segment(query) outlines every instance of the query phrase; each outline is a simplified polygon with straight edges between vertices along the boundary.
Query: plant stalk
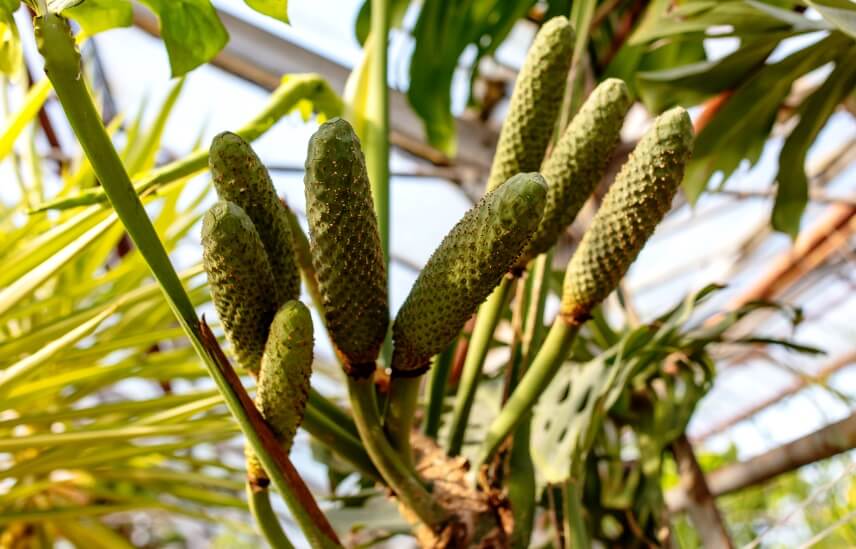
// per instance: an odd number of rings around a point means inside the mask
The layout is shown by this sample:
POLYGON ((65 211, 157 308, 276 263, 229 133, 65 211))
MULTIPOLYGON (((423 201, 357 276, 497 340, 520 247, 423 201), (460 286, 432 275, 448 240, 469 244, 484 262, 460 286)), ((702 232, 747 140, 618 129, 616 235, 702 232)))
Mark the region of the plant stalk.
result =
POLYGON ((563 492, 563 511, 565 540, 570 543, 570 547, 577 549, 587 548, 591 546, 591 541, 587 533, 587 529, 585 521, 585 510, 582 504, 582 491, 579 485, 583 476, 569 479, 562 486, 563 492))
POLYGON ((476 463, 477 467, 487 462, 494 454, 504 440, 532 408, 555 375, 569 353, 579 328, 579 324, 569 322, 559 315, 554 322, 541 348, 499 415, 493 422, 490 427, 476 463))
POLYGON ((429 371, 429 380, 427 384, 427 405, 424 423, 424 434, 436 440, 439 430, 448 381, 457 344, 456 339, 440 354, 432 358, 432 365, 429 371))
POLYGON ((364 149, 368 174, 371 184, 375 210, 378 220, 378 228, 387 269, 389 264, 389 140, 389 114, 387 72, 389 22, 390 18, 388 0, 371 0, 371 31, 373 49, 369 71, 369 87, 365 120, 366 124, 364 149))
POLYGON ((269 490, 265 488, 260 488, 252 485, 249 481, 246 485, 247 499, 249 509, 257 524, 261 533, 272 549, 293 549, 293 545, 287 537, 279 523, 278 518, 272 508, 269 497, 269 490))
POLYGON ((507 299, 515 278, 511 275, 505 275, 498 286, 479 309, 475 326, 473 330, 456 397, 448 443, 448 453, 453 456, 459 454, 462 447, 479 378, 481 374, 484 361, 507 299))
POLYGON ((527 312, 522 343, 522 348, 525 364, 529 364, 534 356, 535 351, 540 348, 544 335, 544 313, 546 298, 548 294, 549 286, 547 279, 554 252, 551 250, 539 256, 529 264, 529 270, 530 290, 529 308, 527 312))
POLYGON ((197 318, 192 304, 156 232, 106 131, 82 75, 81 62, 68 22, 58 14, 48 14, 35 18, 36 44, 45 61, 45 70, 54 88, 71 126, 117 214, 158 281, 172 310, 221 392, 228 407, 237 420, 242 431, 277 488, 281 493, 313 547, 329 547, 339 545, 335 533, 318 510, 316 503, 255 408, 219 347, 216 339, 197 318), (230 382, 226 368, 230 369, 235 381, 230 382), (292 468, 284 471, 281 467, 292 468))
POLYGON ((436 502, 422 483, 404 463, 388 441, 382 427, 375 397, 373 375, 361 379, 348 377, 348 386, 355 421, 366 450, 379 471, 401 502, 415 514, 424 523, 436 531, 449 518, 446 511, 436 502))
POLYGON ((385 425, 387 436, 392 446, 398 453, 404 464, 409 468, 413 468, 413 459, 410 438, 415 412, 418 405, 420 387, 423 376, 414 377, 394 377, 391 383, 385 425))

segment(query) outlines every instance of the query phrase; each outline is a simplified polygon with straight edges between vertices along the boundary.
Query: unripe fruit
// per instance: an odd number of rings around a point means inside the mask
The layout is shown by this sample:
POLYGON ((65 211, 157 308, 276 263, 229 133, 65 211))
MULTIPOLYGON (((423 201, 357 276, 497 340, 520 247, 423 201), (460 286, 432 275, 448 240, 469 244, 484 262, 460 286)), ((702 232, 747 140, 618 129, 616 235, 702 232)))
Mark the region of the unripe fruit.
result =
POLYGON ((323 304, 327 327, 348 374, 357 377, 369 375, 374 369, 375 361, 386 334, 389 321, 387 298, 387 275, 365 162, 358 138, 347 121, 335 117, 322 125, 310 140, 306 162, 305 185, 307 215, 310 232, 312 259, 323 304))
POLYGON ((572 222, 604 174, 619 139, 624 117, 633 102, 628 89, 622 80, 611 78, 601 83, 590 95, 568 126, 545 162, 542 172, 548 184, 547 201, 541 222, 519 263, 523 264, 534 257, 549 250, 555 243, 561 234, 572 222))
POLYGON ((691 154, 693 135, 691 120, 683 108, 677 107, 659 116, 652 127, 642 138, 616 177, 593 221, 568 265, 565 277, 561 308, 561 313, 569 322, 583 322, 589 315, 591 310, 613 291, 670 207, 675 193, 683 177, 684 167, 691 154))
POLYGON ((278 197, 268 172, 248 143, 235 133, 223 132, 215 137, 210 148, 209 164, 215 188, 220 198, 234 203, 243 209, 255 226, 267 253, 276 284, 276 300, 280 304, 300 296, 300 274, 295 261, 290 228, 287 216, 286 207, 278 197))
POLYGON ((483 197, 458 223, 444 239, 424 267, 396 318, 393 329, 394 349, 392 368, 396 375, 417 375, 425 371, 432 356, 444 349, 459 332, 465 323, 496 286, 521 253, 539 222, 546 199, 546 183, 538 173, 515 175, 507 182, 483 197))
POLYGON ((257 386, 256 405, 262 416, 268 423, 287 452, 291 447, 296 432, 303 419, 309 393, 313 356, 313 327, 310 312, 301 302, 294 300, 285 303, 276 314, 271 325, 262 360, 257 386))
POLYGON ((541 166, 562 102, 568 73, 572 59, 574 32, 566 17, 553 17, 540 28, 528 52, 524 63, 517 77, 506 117, 502 126, 487 185, 487 191, 495 189, 516 174, 537 171, 541 166))
POLYGON ((208 210, 203 219, 202 228, 203 264, 208 277, 214 304, 239 365, 254 374, 258 372, 270 324, 276 312, 275 283, 266 252, 252 221, 240 207, 228 201, 219 201, 208 210))

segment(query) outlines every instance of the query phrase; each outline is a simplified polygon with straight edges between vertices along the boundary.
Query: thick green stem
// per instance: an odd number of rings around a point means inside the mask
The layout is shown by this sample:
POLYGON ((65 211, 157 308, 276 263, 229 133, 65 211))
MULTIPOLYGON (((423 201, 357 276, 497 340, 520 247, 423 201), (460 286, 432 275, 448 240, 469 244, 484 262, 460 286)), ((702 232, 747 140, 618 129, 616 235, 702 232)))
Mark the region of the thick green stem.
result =
POLYGON ((511 275, 506 275, 484 304, 479 309, 475 326, 473 330, 471 339, 455 401, 448 445, 448 454, 453 455, 459 454, 462 447, 479 378, 485 358, 514 280, 511 275))
POLYGON ((280 525, 277 517, 271 506, 269 490, 265 488, 254 487, 248 482, 246 488, 249 509, 257 524, 261 533, 272 549, 293 549, 293 545, 289 540, 280 525))
MULTIPOLYGON (((364 116, 366 124, 364 147, 367 169, 372 189, 372 194, 386 269, 389 270, 390 245, 390 189, 389 170, 390 152, 389 129, 388 54, 388 40, 390 20, 390 7, 387 0, 371 0, 371 46, 373 50, 370 60, 368 96, 364 116)), ((391 338, 388 333, 381 351, 382 364, 389 365, 392 352, 391 338)))
POLYGON ((372 186, 372 192, 384 256, 388 267, 389 258, 389 117, 387 71, 389 20, 389 8, 387 0, 371 0, 371 20, 372 52, 369 70, 369 86, 367 106, 365 114, 366 130, 364 147, 369 178, 372 186))
POLYGON ((582 476, 572 478, 563 484, 563 508, 565 539, 572 549, 584 549, 591 546, 591 541, 588 537, 585 519, 585 510, 582 504, 582 492, 579 483, 582 476))
POLYGON ((527 412, 514 432, 514 439, 509 457, 508 468, 508 474, 505 485, 514 518, 514 527, 510 541, 511 547, 523 549, 530 547, 530 542, 534 521, 536 502, 536 494, 535 471, 530 451, 530 440, 531 412, 527 412))
POLYGON ((401 502, 415 514, 424 523, 436 531, 449 518, 447 513, 434 499, 422 483, 403 462, 387 440, 380 419, 375 399, 373 376, 361 379, 348 378, 348 385, 355 421, 366 450, 379 471, 401 502))
POLYGON ((275 439, 268 429, 266 438, 257 429, 256 424, 250 417, 250 410, 255 411, 251 401, 244 402, 221 366, 216 339, 212 336, 205 337, 192 304, 155 230, 105 129, 82 75, 81 60, 67 21, 58 15, 50 14, 35 18, 37 47, 45 59, 45 69, 71 125, 109 200, 161 287, 173 312, 220 390, 229 409, 276 487, 280 492, 313 547, 338 546, 334 532, 318 509, 317 504, 285 457, 275 458, 273 452, 277 451, 275 439))
POLYGON ((424 429, 425 435, 435 439, 438 435, 445 397, 455 351, 458 340, 454 340, 442 353, 433 357, 427 387, 427 406, 425 414, 424 429))
POLYGON ((413 460, 410 438, 414 416, 418 403, 419 392, 422 376, 415 377, 402 377, 394 378, 390 386, 389 402, 385 422, 385 430, 392 446, 398 453, 405 465, 412 468, 413 460))
POLYGON ((569 353, 579 328, 578 324, 568 323, 563 317, 558 317, 554 322, 541 348, 524 376, 497 418, 492 422, 476 463, 478 467, 491 458, 504 440, 532 408, 555 375, 569 353))

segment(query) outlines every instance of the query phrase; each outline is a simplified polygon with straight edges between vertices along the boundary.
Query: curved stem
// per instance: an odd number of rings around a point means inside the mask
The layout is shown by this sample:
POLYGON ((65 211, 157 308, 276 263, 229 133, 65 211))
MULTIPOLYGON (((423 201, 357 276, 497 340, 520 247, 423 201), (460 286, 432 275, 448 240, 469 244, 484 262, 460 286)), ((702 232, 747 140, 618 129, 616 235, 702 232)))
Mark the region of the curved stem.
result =
POLYGON ((433 498, 425 487, 412 471, 406 467, 388 441, 382 427, 375 399, 373 376, 362 379, 348 378, 348 385, 355 421, 366 449, 373 462, 401 502, 413 512, 425 524, 436 530, 448 519, 447 513, 433 498))
POLYGON ((171 263, 170 259, 141 202, 103 124, 81 73, 81 61, 68 22, 58 14, 49 14, 35 18, 37 47, 45 60, 45 68, 71 126, 118 216, 164 292, 168 303, 198 355, 203 361, 253 450, 313 546, 325 548, 339 545, 335 532, 317 506, 316 502, 253 404, 228 361, 222 353, 216 338, 197 317, 191 301, 171 263))
POLYGON ((391 444, 407 467, 413 468, 413 459, 410 438, 415 411, 418 404, 419 391, 423 375, 414 377, 404 377, 394 378, 391 383, 385 425, 385 430, 391 444))
POLYGON ((579 328, 579 324, 571 324, 559 316, 554 322, 541 348, 532 363, 500 413, 490 426, 480 454, 476 462, 477 467, 484 463, 492 457, 502 442, 533 407, 568 355, 579 328))
POLYGON ((500 319, 508 295, 515 279, 510 275, 506 275, 484 304, 479 309, 475 326, 473 330, 471 339, 455 401, 448 445, 448 454, 453 455, 459 454, 462 447, 471 409, 485 357, 489 349, 493 334, 500 319))
POLYGON ((246 486, 248 505, 249 509, 257 524, 261 533, 272 549, 293 549, 293 545, 289 540, 280 525, 278 518, 272 508, 269 497, 271 496, 266 488, 254 487, 249 481, 246 486))

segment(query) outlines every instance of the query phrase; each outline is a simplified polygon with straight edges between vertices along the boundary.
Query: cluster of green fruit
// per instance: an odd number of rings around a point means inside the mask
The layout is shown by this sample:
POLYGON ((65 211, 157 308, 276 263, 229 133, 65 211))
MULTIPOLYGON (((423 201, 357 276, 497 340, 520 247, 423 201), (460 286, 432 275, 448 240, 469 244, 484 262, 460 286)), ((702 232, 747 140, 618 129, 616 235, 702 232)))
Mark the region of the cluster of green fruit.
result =
MULTIPOLYGON (((574 35, 565 17, 548 21, 538 33, 516 84, 484 197, 451 230, 425 265, 393 324, 393 378, 417 377, 428 369, 432 357, 444 349, 507 273, 521 272, 530 260, 550 249, 575 217, 603 175, 618 140, 623 119, 632 102, 625 83, 609 78, 594 90, 546 155, 563 97, 574 35)), ((277 197, 269 175, 249 146, 234 133, 217 136, 210 150, 210 167, 220 201, 210 209, 203 221, 204 262, 216 308, 239 366, 258 377, 257 406, 285 446, 289 446, 305 409, 311 372, 313 331, 309 312, 299 301, 300 272, 296 262, 288 209, 277 197)), ((364 158, 357 136, 346 120, 334 119, 322 124, 310 141, 306 164, 305 189, 314 273, 326 326, 346 374, 352 379, 370 378, 388 330, 387 276, 364 158)), ((670 206, 691 149, 692 128, 685 110, 675 109, 659 116, 622 168, 568 266, 558 322, 577 327, 615 287, 670 206)), ((540 391, 527 391, 522 385, 517 404, 513 397, 508 406, 531 405, 540 391)), ((503 425, 490 435, 506 437, 516 421, 503 425)), ((537 376, 539 360, 536 356, 530 375, 537 376)))

